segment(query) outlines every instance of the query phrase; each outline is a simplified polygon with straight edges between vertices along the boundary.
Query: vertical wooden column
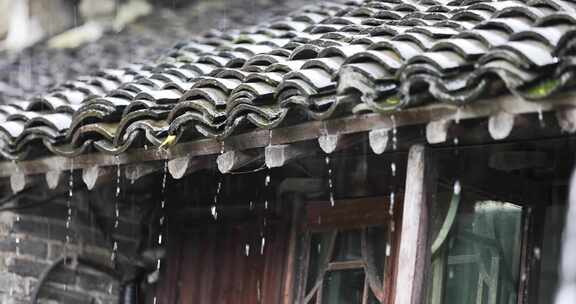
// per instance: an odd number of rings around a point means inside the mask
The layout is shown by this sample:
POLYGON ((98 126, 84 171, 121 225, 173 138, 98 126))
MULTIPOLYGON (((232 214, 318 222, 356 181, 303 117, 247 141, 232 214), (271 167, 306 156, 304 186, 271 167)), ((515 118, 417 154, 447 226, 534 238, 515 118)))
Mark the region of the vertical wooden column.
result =
POLYGON ((572 173, 569 192, 568 203, 568 212, 564 229, 564 234, 562 246, 560 269, 560 280, 554 304, 566 304, 575 303, 576 299, 576 261, 574 258, 574 253, 576 249, 576 167, 572 173))
POLYGON ((432 188, 434 184, 432 166, 428 161, 428 152, 424 145, 411 146, 408 157, 405 192, 404 200, 397 274, 395 290, 395 304, 420 304, 425 302, 425 279, 429 264, 430 257, 428 240, 429 206, 428 202, 433 192, 432 188))
POLYGON ((294 193, 294 194, 290 196, 294 201, 292 204, 292 214, 287 256, 286 261, 286 271, 284 281, 282 301, 283 304, 292 304, 296 295, 297 286, 296 285, 296 278, 297 274, 295 272, 298 262, 298 252, 297 250, 298 246, 300 229, 299 228, 304 202, 301 194, 294 193))

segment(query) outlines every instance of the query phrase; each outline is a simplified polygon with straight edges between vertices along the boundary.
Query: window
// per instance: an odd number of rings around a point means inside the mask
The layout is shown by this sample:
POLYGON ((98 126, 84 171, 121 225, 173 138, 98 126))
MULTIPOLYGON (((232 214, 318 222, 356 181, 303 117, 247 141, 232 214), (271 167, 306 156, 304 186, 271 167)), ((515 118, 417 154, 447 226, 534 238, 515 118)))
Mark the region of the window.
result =
POLYGON ((431 242, 431 262, 429 275, 428 304, 527 304, 552 303, 557 286, 560 248, 565 216, 569 177, 574 164, 574 141, 570 139, 555 139, 541 141, 492 145, 470 148, 456 154, 452 151, 436 151, 435 155, 438 166, 437 188, 432 213, 430 234, 431 242), (459 181, 459 186, 454 187, 454 181, 459 181))
POLYGON ((303 226, 304 234, 302 238, 300 271, 299 290, 297 303, 310 304, 369 304, 390 303, 389 299, 391 294, 398 236, 399 214, 398 206, 390 205, 387 199, 380 197, 342 201, 337 201, 333 208, 327 203, 309 203, 306 209, 306 220, 303 226))

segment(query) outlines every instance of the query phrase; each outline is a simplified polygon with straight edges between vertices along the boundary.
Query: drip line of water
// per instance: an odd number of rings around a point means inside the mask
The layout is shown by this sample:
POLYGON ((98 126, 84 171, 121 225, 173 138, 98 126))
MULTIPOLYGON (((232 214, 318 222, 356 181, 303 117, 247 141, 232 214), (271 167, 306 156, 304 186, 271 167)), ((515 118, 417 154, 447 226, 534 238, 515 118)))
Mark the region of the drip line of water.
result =
POLYGON ((114 215, 113 231, 111 235, 113 240, 113 243, 111 253, 111 257, 110 257, 112 264, 116 263, 118 252, 118 242, 115 236, 118 232, 119 224, 120 213, 119 209, 119 205, 121 190, 121 168, 118 156, 115 157, 116 165, 116 185, 114 203, 114 212, 113 217, 114 215))
MULTIPOLYGON (((161 189, 161 215, 159 221, 159 231, 158 235, 157 244, 159 248, 164 247, 166 242, 164 237, 165 227, 167 225, 166 216, 166 187, 168 172, 168 162, 167 159, 164 163, 162 178, 161 189)), ((161 265, 161 258, 159 257, 156 262, 156 272, 160 275, 161 265)), ((153 303, 155 304, 159 303, 156 295, 154 295, 153 299, 153 303)))

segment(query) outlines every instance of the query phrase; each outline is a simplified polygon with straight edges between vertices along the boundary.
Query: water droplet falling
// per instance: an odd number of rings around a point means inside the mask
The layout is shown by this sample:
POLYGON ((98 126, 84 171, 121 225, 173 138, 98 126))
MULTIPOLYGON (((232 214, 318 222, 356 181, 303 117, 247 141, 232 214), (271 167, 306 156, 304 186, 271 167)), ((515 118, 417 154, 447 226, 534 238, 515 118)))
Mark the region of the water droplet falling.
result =
POLYGON ((453 192, 455 195, 459 195, 461 192, 461 185, 459 181, 457 181, 454 183, 453 192))
POLYGON ((271 178, 269 170, 265 178, 264 187, 265 188, 264 193, 265 197, 264 206, 265 210, 268 210, 269 205, 268 194, 268 188, 270 184, 271 178))
MULTIPOLYGON (((460 124, 461 116, 461 109, 458 107, 455 114, 454 121, 457 126, 460 124)), ((454 147, 459 145, 459 138, 457 134, 456 135, 453 140, 454 147)))
POLYGON ((249 244, 245 244, 245 256, 249 256, 250 254, 250 246, 249 244))
POLYGON ((266 238, 263 236, 261 239, 261 243, 260 254, 263 255, 264 253, 265 248, 266 244, 266 238))
POLYGON ((389 207, 389 214, 392 215, 394 214, 395 196, 395 191, 391 191, 389 197, 390 202, 389 207))
POLYGON ((386 253, 385 253, 387 257, 390 256, 391 252, 391 246, 388 242, 386 245, 386 253))
POLYGON ((541 249, 539 247, 535 247, 533 251, 534 258, 537 260, 540 260, 541 256, 541 249))
POLYGON ((544 120, 543 111, 542 107, 539 107, 538 110, 538 118, 541 129, 542 128, 546 127, 546 124, 544 120))
POLYGON ((330 155, 326 155, 325 160, 328 172, 328 177, 329 195, 330 205, 333 207, 335 204, 334 196, 333 183, 332 175, 331 160, 330 155))

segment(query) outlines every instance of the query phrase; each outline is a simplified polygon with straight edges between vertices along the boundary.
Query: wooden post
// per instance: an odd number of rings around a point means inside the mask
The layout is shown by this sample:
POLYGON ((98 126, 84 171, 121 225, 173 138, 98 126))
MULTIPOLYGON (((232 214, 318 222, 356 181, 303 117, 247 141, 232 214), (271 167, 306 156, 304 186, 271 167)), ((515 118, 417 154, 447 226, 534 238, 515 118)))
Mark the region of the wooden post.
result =
POLYGON ((291 222, 288 250, 286 261, 286 271, 283 290, 283 304, 290 304, 294 303, 295 293, 296 289, 295 285, 296 281, 296 269, 298 253, 297 251, 299 239, 299 226, 301 218, 303 205, 304 205, 302 194, 295 194, 290 197, 294 198, 291 222))
POLYGON ((431 169, 432 164, 427 163, 427 149, 422 145, 415 145, 410 148, 408 157, 405 192, 403 209, 401 237, 398 262, 398 269, 396 283, 395 304, 420 304, 424 302, 425 294, 425 279, 429 264, 430 254, 428 238, 428 201, 433 183, 431 169))

